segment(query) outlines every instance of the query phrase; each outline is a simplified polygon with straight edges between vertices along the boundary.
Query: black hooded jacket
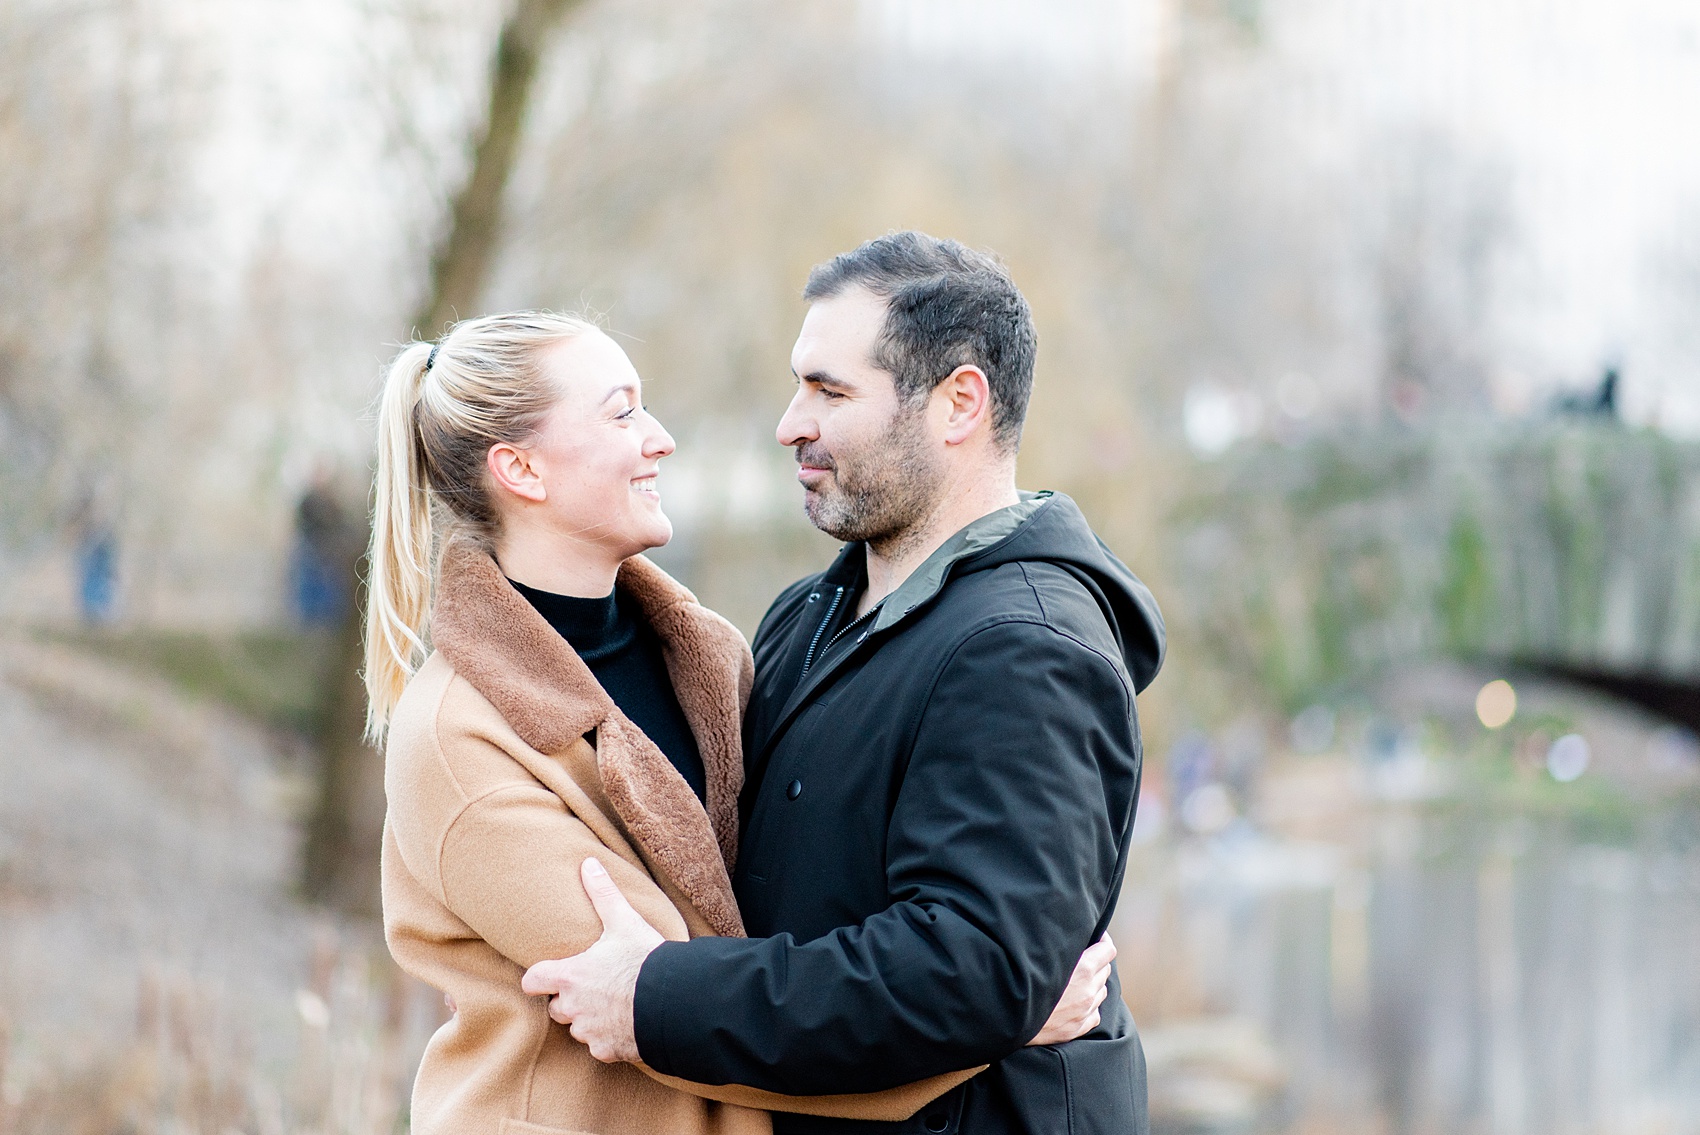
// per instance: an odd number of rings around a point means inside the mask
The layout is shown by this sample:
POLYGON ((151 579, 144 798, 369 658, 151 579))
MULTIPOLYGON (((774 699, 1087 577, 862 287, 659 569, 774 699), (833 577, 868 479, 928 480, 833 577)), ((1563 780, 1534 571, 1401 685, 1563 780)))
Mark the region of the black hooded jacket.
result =
POLYGON ((899 1125, 776 1115, 775 1132, 1137 1133, 1146 1130, 1144 1059, 1116 983, 1094 1034, 1064 1045, 1026 1049, 1062 993, 1077 957, 1107 926, 1120 888, 1138 791, 1142 752, 1133 696, 1151 682, 1163 658, 1163 625, 1152 595, 1097 538, 1069 497, 1039 493, 959 531, 877 608, 859 621, 846 612, 865 583, 864 548, 850 544, 827 571, 791 586, 771 607, 755 639, 756 683, 745 723, 744 833, 733 883, 751 939, 704 938, 659 946, 644 963, 637 986, 636 1027, 641 1056, 653 1069, 704 1083, 741 1083, 793 1095, 871 1091, 982 1063, 992 1067, 899 1125))

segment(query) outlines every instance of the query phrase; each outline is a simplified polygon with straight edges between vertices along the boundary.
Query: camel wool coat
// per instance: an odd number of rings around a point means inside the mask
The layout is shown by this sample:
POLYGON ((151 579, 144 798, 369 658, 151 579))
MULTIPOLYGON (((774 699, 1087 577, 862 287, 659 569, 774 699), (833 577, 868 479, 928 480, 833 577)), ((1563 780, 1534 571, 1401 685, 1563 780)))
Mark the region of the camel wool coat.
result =
POLYGON ((412 1131, 422 1135, 768 1135, 768 1111, 899 1121, 979 1070, 971 1069, 868 1095, 787 1097, 736 1085, 696 1085, 629 1064, 602 1064, 547 1015, 546 1001, 521 993, 520 976, 537 961, 574 955, 596 942, 602 927, 578 877, 583 859, 596 855, 633 906, 669 940, 745 934, 728 877, 737 851, 738 800, 743 770, 739 724, 752 681, 751 654, 740 633, 642 556, 626 561, 616 583, 637 601, 661 643, 679 702, 698 742, 706 771, 706 809, 661 751, 625 717, 571 648, 511 586, 488 553, 462 538, 444 549, 431 628, 434 651, 411 681, 391 717, 386 748, 387 815, 382 860, 383 915, 388 946, 402 969, 452 996, 458 1009, 426 1047, 412 1095, 412 1131))

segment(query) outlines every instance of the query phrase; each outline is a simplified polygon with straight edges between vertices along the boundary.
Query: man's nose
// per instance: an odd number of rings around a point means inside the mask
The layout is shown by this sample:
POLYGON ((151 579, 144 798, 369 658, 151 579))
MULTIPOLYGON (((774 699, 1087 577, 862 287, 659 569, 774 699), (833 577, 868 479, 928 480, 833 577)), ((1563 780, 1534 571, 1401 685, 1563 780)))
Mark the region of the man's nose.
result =
POLYGON ((818 425, 813 419, 812 415, 806 413, 800 405, 805 392, 800 389, 791 401, 776 428, 775 436, 779 444, 791 448, 806 442, 817 440, 819 436, 818 425))

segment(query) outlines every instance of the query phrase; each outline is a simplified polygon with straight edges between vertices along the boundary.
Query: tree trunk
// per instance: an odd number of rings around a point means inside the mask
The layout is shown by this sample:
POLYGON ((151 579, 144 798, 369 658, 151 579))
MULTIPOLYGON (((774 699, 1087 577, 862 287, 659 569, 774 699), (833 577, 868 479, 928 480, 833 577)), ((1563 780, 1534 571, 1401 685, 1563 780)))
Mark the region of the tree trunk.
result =
MULTIPOLYGON (((321 756, 316 804, 308 825, 302 865, 303 891, 310 897, 360 914, 378 913, 378 863, 384 812, 381 755, 363 740, 366 697, 360 674, 362 662, 365 557, 356 551, 349 557, 352 601, 339 632, 320 744, 321 756)), ((585 0, 519 0, 501 30, 492 69, 487 117, 477 140, 471 174, 453 202, 449 229, 433 261, 428 299, 416 321, 415 330, 435 339, 449 321, 475 314, 500 232, 504 192, 517 152, 537 69, 550 32, 585 0)))

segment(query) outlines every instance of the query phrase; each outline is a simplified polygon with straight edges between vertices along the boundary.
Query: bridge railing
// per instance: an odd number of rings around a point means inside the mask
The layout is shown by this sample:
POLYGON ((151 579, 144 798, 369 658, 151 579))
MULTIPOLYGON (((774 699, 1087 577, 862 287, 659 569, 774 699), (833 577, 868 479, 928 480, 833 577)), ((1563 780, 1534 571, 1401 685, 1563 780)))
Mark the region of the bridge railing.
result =
POLYGON ((1453 423, 1425 429, 1387 429, 1342 433, 1289 447, 1274 444, 1235 451, 1206 467, 1176 516, 1179 604, 1208 651, 1290 705, 1389 665, 1444 655, 1515 660, 1575 672, 1641 676, 1689 686, 1700 685, 1700 446, 1618 424, 1563 420, 1515 424, 1453 423))

